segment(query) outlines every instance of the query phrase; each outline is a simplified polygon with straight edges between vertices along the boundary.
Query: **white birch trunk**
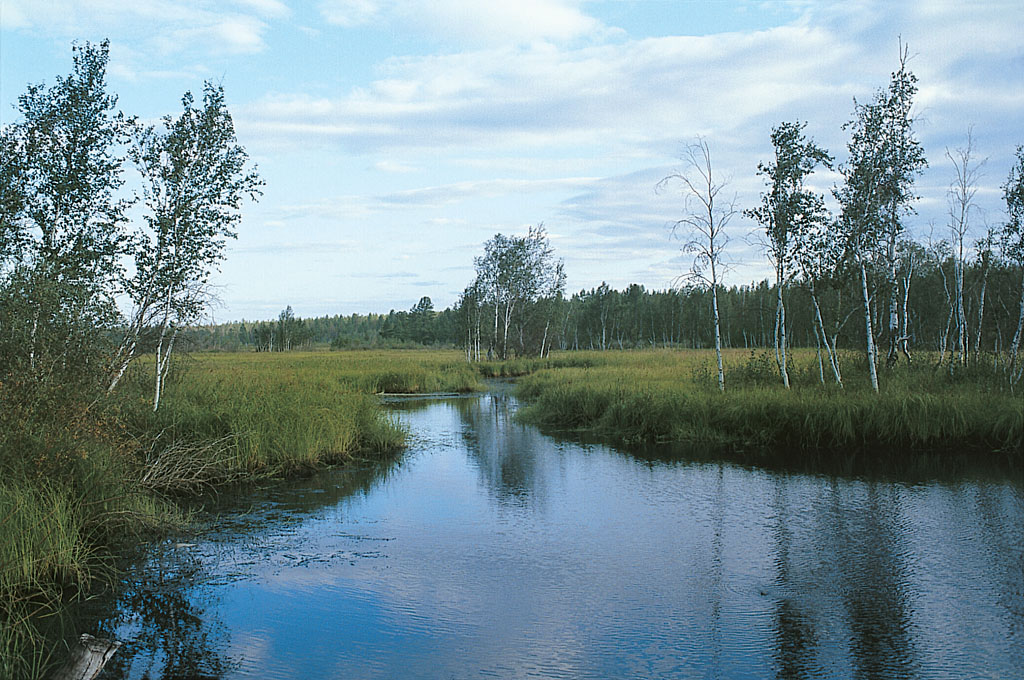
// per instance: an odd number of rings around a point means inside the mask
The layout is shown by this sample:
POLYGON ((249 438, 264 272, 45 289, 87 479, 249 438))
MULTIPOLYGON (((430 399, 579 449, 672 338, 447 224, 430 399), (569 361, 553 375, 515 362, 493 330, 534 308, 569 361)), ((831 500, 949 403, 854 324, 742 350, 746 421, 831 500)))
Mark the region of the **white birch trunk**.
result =
POLYGON ((818 331, 824 342, 836 383, 841 387, 843 386, 835 344, 837 338, 833 338, 830 343, 829 337, 825 329, 819 303, 816 294, 812 286, 811 295, 815 310, 818 331))
POLYGON ((790 382, 788 373, 786 348, 787 344, 786 329, 785 307, 783 299, 781 278, 777 278, 777 310, 776 333, 776 359, 784 385, 788 390, 790 387, 790 382))
POLYGON ((1024 331, 1024 277, 1022 277, 1021 288, 1021 294, 1018 323, 1009 349, 1008 368, 1008 374, 1011 385, 1015 384, 1021 377, 1016 373, 1018 354, 1021 341, 1022 331, 1024 331))
POLYGON ((814 331, 816 342, 816 352, 819 368, 819 379, 822 386, 824 386, 825 382, 823 365, 823 361, 821 349, 821 343, 822 345, 819 329, 815 325, 814 331))
POLYGON ((909 292, 912 281, 912 277, 914 266, 913 255, 908 265, 908 272, 903 282, 904 288, 899 344, 900 349, 904 354, 909 364, 913 360, 909 351, 909 292))
POLYGON ((955 321, 956 319, 955 351, 954 360, 960 364, 966 364, 968 359, 967 334, 963 294, 964 279, 962 252, 954 264, 955 321))
POLYGON ((870 303, 865 265, 862 258, 860 260, 860 267, 866 331, 867 341, 867 356, 869 367, 869 371, 872 389, 877 393, 879 389, 877 373, 877 353, 873 334, 870 303))
POLYGON ((888 246, 889 266, 888 273, 889 295, 887 332, 888 330, 889 345, 886 366, 890 369, 898 363, 898 350, 900 334, 899 300, 897 285, 896 237, 894 233, 890 238, 888 246))
POLYGON ((989 268, 987 264, 983 267, 982 280, 979 296, 979 304, 977 326, 973 345, 975 348, 975 352, 980 352, 981 348, 983 322, 988 273, 989 273, 989 268))
POLYGON ((720 328, 719 311, 717 301, 717 285, 715 282, 714 268, 712 264, 712 278, 713 280, 712 289, 713 312, 715 328, 715 345, 717 361, 719 390, 724 393, 725 387, 720 328))

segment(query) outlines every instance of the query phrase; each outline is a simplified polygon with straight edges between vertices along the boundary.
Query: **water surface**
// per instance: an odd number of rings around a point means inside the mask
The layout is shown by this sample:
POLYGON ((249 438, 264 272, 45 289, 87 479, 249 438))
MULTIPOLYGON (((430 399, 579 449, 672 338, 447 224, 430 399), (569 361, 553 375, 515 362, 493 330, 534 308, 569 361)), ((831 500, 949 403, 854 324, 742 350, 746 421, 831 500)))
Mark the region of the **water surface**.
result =
POLYGON ((641 459, 603 446, 556 440, 513 420, 515 400, 501 391, 477 397, 401 403, 395 410, 413 433, 410 449, 391 467, 332 472, 222 500, 208 533, 150 546, 115 602, 101 603, 98 631, 125 642, 101 678, 676 678, 1021 678, 1024 655, 1024 487, 1019 480, 963 472, 943 479, 805 474, 682 459, 641 459))

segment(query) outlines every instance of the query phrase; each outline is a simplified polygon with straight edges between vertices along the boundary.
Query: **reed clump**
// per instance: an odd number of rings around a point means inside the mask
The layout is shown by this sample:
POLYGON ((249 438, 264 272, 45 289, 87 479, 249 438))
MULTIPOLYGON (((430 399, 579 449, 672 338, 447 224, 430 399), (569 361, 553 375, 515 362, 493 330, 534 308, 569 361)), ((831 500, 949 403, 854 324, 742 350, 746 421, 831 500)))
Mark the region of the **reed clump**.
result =
POLYGON ((846 388, 822 383, 814 351, 795 351, 790 372, 794 388, 786 390, 779 379, 773 356, 737 351, 727 352, 727 390, 720 394, 712 370, 714 358, 710 353, 691 351, 610 352, 587 368, 545 369, 520 380, 519 395, 527 403, 522 418, 546 426, 590 431, 626 444, 670 442, 743 448, 785 449, 795 452, 861 451, 884 457, 915 451, 930 452, 946 451, 1020 459, 1024 424, 1024 404, 980 370, 974 377, 935 369, 925 359, 912 366, 902 365, 885 375, 881 391, 877 395, 853 368, 855 356, 847 357, 846 388))

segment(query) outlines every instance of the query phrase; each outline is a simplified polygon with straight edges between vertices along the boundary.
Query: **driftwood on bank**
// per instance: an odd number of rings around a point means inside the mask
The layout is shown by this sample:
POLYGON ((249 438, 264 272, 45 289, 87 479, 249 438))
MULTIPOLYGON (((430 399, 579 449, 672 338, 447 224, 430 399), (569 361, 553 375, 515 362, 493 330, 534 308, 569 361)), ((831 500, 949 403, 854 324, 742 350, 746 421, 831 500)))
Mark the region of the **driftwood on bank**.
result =
POLYGON ((88 634, 82 634, 77 643, 72 647, 69 661, 51 677, 51 680, 93 680, 100 672, 121 645, 121 642, 100 639, 88 634))

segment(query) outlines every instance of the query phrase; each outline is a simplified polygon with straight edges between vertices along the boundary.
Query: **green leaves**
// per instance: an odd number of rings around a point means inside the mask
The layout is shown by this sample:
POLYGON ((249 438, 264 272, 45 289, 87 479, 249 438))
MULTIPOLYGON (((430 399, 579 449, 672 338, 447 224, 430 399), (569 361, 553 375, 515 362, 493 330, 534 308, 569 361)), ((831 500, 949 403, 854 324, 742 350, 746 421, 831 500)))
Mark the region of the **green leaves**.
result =
POLYGON ((160 127, 134 125, 129 156, 142 176, 147 228, 140 233, 135 252, 136 274, 130 286, 133 302, 141 309, 159 308, 160 315, 181 324, 191 323, 199 317, 209 296, 206 285, 222 259, 226 239, 235 238, 243 199, 259 197, 262 183, 255 170, 247 169, 248 156, 237 142, 231 117, 225 105, 223 88, 208 82, 204 85, 202 104, 198 107, 191 92, 184 93, 180 116, 165 116, 160 127))

